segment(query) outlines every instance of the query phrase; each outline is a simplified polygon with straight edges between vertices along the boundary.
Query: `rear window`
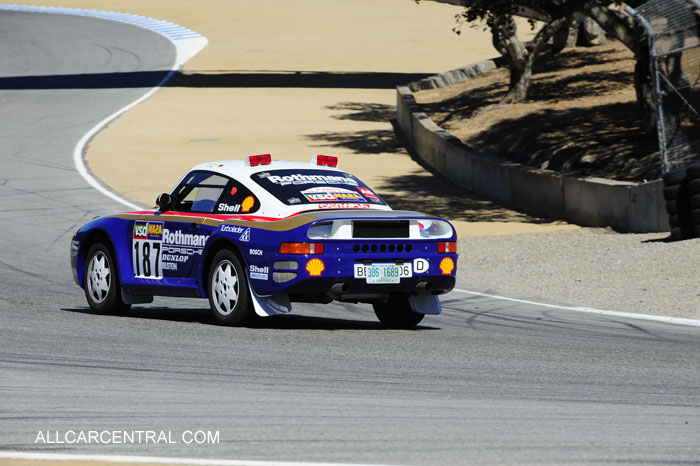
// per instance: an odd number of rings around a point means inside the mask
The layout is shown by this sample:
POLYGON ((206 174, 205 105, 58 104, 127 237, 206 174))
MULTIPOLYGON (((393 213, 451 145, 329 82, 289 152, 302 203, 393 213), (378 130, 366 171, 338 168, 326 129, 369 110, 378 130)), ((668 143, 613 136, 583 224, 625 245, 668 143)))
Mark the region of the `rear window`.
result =
POLYGON ((254 174, 251 178, 269 192, 286 205, 307 204, 317 205, 321 208, 343 208, 362 207, 369 208, 373 205, 386 205, 382 199, 368 187, 353 175, 341 171, 285 169, 287 170, 273 170, 254 174))

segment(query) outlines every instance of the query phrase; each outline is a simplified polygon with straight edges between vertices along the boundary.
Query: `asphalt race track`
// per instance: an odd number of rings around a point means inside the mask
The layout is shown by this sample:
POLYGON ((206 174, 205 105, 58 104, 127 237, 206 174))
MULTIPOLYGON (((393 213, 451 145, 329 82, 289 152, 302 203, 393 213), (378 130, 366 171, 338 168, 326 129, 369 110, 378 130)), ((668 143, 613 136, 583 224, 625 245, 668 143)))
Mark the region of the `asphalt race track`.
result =
POLYGON ((205 300, 157 300, 153 305, 137 307, 125 317, 96 316, 88 312, 83 293, 73 282, 69 266, 69 242, 75 228, 95 216, 122 208, 88 186, 73 168, 72 154, 76 142, 97 122, 136 99, 161 80, 175 59, 170 42, 153 33, 119 23, 66 16, 1 12, 0 17, 0 161, 0 450, 268 460, 427 464, 524 464, 679 463, 700 461, 700 336, 698 328, 564 311, 454 293, 443 298, 444 315, 427 317, 416 331, 385 331, 376 321, 370 307, 350 305, 296 306, 295 314, 266 320, 260 328, 225 328, 212 325, 205 300), (148 429, 181 432, 188 430, 220 431, 219 444, 58 445, 34 443, 39 431, 148 429))

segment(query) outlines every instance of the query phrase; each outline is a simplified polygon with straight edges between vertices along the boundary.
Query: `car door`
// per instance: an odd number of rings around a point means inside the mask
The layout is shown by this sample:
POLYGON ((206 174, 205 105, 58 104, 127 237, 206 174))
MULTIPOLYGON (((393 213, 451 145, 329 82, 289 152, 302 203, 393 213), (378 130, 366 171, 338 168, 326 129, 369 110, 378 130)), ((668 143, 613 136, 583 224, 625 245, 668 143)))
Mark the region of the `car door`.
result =
POLYGON ((222 175, 203 171, 197 171, 189 174, 173 193, 173 203, 169 210, 161 215, 163 222, 163 234, 161 264, 163 276, 168 277, 197 277, 203 260, 206 242, 215 229, 210 220, 214 215, 215 208, 225 189, 230 182, 229 178, 222 175))

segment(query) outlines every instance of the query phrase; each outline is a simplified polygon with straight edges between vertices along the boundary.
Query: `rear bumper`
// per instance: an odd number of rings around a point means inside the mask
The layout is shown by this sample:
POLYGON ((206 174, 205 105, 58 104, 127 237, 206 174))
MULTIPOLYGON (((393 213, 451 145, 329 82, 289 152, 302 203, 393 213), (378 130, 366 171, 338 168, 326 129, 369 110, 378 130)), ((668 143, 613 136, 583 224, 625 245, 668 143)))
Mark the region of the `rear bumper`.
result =
POLYGON ((270 295, 282 293, 293 295, 330 295, 396 294, 420 292, 428 292, 435 295, 443 294, 452 290, 455 285, 457 254, 431 253, 424 251, 419 254, 388 255, 369 257, 352 254, 326 254, 302 256, 280 255, 262 269, 254 265, 249 265, 249 277, 251 285, 259 295, 270 295), (355 264, 365 264, 408 263, 412 264, 412 276, 401 278, 398 283, 388 284, 377 284, 369 283, 363 278, 355 278, 355 264), (428 266, 416 267, 417 261, 428 266))

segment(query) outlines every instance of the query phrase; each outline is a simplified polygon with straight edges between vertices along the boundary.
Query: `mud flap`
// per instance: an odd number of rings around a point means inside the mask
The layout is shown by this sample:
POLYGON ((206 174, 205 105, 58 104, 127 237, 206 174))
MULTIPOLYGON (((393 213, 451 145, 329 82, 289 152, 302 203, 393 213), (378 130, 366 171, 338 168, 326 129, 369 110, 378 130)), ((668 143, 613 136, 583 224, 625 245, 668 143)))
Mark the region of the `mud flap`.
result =
POLYGON ((253 306, 257 315, 263 317, 291 312, 291 304, 287 294, 281 294, 266 296, 258 296, 253 289, 249 286, 250 295, 253 306))
POLYGON ((126 304, 144 304, 153 302, 153 296, 141 296, 126 294, 122 288, 121 295, 122 301, 126 304))
POLYGON ((420 293, 416 295, 411 295, 409 298, 409 302, 412 308, 416 313, 425 314, 441 314, 441 305, 438 296, 435 296, 429 293, 420 293))

